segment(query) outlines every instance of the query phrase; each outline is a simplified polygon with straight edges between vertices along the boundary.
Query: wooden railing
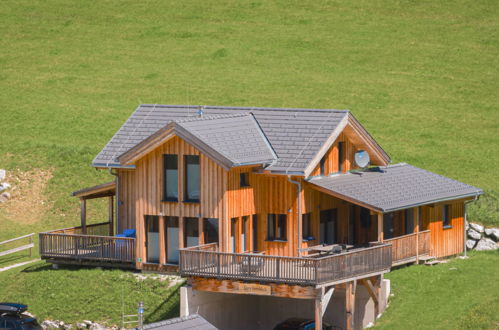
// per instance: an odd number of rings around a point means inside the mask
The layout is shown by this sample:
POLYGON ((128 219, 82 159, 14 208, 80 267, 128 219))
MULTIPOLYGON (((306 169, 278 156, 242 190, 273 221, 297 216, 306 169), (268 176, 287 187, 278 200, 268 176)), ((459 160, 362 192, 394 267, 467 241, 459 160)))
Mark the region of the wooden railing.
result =
POLYGON ((33 239, 34 233, 33 233, 19 237, 0 242, 0 246, 10 244, 15 242, 17 243, 21 240, 25 239, 28 240, 27 244, 15 247, 12 247, 6 250, 2 251, 0 251, 0 257, 21 251, 29 249, 29 255, 32 256, 32 249, 34 246, 33 239))
MULTIPOLYGON (((110 222, 105 222, 101 223, 86 225, 85 231, 85 235, 109 236, 110 230, 110 222)), ((83 235, 83 230, 81 226, 72 227, 61 229, 50 231, 50 233, 66 234, 70 234, 83 235)))
MULTIPOLYGON (((88 235, 75 234, 82 228, 74 227, 39 234, 39 247, 41 257, 45 259, 62 259, 78 261, 88 261, 104 263, 135 263, 135 238, 116 237, 97 235, 88 235)), ((87 225, 87 232, 97 232, 102 231, 105 224, 87 225)), ((106 228, 109 229, 108 223, 106 228)))
POLYGON ((179 271, 182 276, 195 276, 231 279, 249 280, 263 282, 287 283, 313 285, 344 280, 349 278, 388 271, 391 266, 391 246, 387 244, 380 244, 372 247, 359 249, 344 253, 317 258, 272 256, 248 253, 234 253, 218 252, 217 243, 190 248, 180 249, 180 260, 179 271))
POLYGON ((392 259, 394 264, 400 263, 406 260, 414 259, 419 255, 425 255, 429 254, 430 242, 429 244, 430 231, 429 230, 416 233, 414 233, 393 238, 384 240, 384 243, 388 243, 392 245, 392 259))

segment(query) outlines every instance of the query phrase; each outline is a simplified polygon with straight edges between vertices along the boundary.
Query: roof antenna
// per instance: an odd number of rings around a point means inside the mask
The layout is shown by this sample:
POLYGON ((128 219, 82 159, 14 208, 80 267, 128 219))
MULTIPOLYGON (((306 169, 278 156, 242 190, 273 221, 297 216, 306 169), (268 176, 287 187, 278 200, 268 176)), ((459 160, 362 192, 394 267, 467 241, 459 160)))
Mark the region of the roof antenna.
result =
POLYGON ((199 117, 202 118, 204 113, 204 106, 199 106, 198 113, 199 117))

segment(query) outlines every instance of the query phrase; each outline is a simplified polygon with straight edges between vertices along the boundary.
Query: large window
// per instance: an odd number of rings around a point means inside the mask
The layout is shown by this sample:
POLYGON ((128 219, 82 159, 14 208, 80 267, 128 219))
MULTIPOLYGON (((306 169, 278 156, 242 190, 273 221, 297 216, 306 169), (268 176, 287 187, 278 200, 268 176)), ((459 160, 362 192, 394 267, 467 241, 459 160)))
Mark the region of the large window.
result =
POLYGON ((450 213, 451 209, 449 204, 445 204, 444 206, 443 204, 442 215, 443 227, 446 228, 451 228, 451 215, 450 213))
POLYGON ((185 167, 185 201, 190 202, 200 202, 200 165, 199 156, 195 155, 184 155, 185 167))
POLYGON ((384 239, 390 239, 394 237, 394 222, 393 224, 394 216, 394 212, 389 212, 391 213, 387 213, 383 214, 383 235, 384 239))
POLYGON ((268 214, 268 240, 286 240, 286 218, 287 218, 286 214, 268 214))
POLYGON ((338 142, 338 172, 342 172, 343 168, 342 163, 343 165, 344 151, 344 142, 338 142))
POLYGON ((312 214, 313 213, 305 213, 307 214, 302 214, 302 236, 303 240, 313 240, 314 238, 312 234, 311 228, 312 214))
POLYGON ((147 263, 159 263, 159 220, 158 216, 145 215, 146 235, 146 241, 147 263))
POLYGON ((203 231, 204 235, 204 242, 205 244, 214 243, 218 243, 219 241, 219 222, 217 218, 206 218, 204 221, 203 231))
POLYGON ((164 171, 163 200, 168 201, 178 201, 178 156, 174 154, 164 154, 164 171))
POLYGON ((404 213, 405 223, 405 234, 409 234, 413 233, 414 229, 414 209, 406 209, 404 213))
POLYGON ((166 224, 165 222, 166 236, 165 234, 166 240, 166 255, 167 263, 177 264, 179 260, 179 217, 167 216, 165 218, 166 224))
POLYGON ((321 244, 332 244, 337 243, 338 239, 337 238, 337 209, 329 209, 320 211, 320 236, 319 236, 321 244))
POLYGON ((190 247, 199 245, 199 225, 198 223, 199 219, 197 218, 187 217, 185 218, 184 219, 184 247, 190 247))

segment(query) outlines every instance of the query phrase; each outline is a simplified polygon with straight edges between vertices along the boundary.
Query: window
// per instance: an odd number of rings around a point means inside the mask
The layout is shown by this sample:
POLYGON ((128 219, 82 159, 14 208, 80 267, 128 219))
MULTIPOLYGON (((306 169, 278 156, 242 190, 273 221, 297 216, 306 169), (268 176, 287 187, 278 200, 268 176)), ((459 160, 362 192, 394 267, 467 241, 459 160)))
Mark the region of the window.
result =
POLYGON ((199 156, 193 155, 184 155, 185 167, 185 192, 184 201, 189 202, 199 202, 200 198, 200 165, 199 156))
POLYGON ((303 240, 312 240, 315 238, 312 236, 311 225, 312 213, 307 213, 302 215, 302 236, 303 240))
POLYGON ((451 222, 450 205, 448 204, 444 204, 442 212, 443 212, 442 216, 443 224, 443 228, 451 228, 451 222))
POLYGON ((286 239, 286 218, 287 218, 286 214, 268 214, 268 240, 280 240, 285 241, 286 239))
POLYGON ((184 247, 190 247, 199 245, 199 231, 198 220, 200 219, 196 218, 187 217, 185 218, 184 219, 184 247))
POLYGON ((371 218, 369 209, 363 208, 361 208, 360 217, 362 227, 367 228, 369 228, 371 225, 371 218))
POLYGON ((253 252, 258 252, 258 217, 256 214, 252 216, 252 226, 253 244, 253 252))
POLYGON ((349 208, 349 214, 348 233, 348 244, 352 244, 353 246, 355 239, 355 206, 353 205, 352 204, 349 208))
POLYGON ((383 235, 384 239, 390 239, 394 237, 394 229, 393 225, 394 213, 390 212, 391 213, 387 213, 383 214, 383 235))
POLYGON ((406 209, 404 219, 405 217, 405 234, 409 234, 413 233, 414 229, 414 209, 406 209))
POLYGON ((178 201, 178 156, 174 154, 164 154, 164 171, 163 200, 168 201, 178 201))
POLYGON ((249 242, 247 233, 247 229, 249 222, 249 217, 247 216, 243 216, 242 219, 242 234, 241 232, 242 240, 243 252, 248 252, 249 250, 249 242))
POLYGON ((170 216, 165 217, 166 241, 165 248, 166 246, 166 257, 167 263, 178 264, 179 258, 179 217, 170 216))
POLYGON ((236 241, 237 227, 238 219, 236 218, 231 218, 231 223, 230 232, 231 230, 230 239, 230 250, 232 253, 236 253, 237 252, 236 247, 236 241))
POLYGON ((157 216, 145 215, 146 235, 146 246, 147 262, 152 263, 159 263, 159 217, 157 216))
POLYGON ((249 181, 249 173, 245 172, 246 173, 240 173, 240 187, 246 187, 250 186, 249 181))
POLYGON ((338 142, 338 172, 342 172, 342 167, 344 155, 343 156, 344 150, 344 142, 338 142))
POLYGON ((329 209, 327 210, 321 210, 320 213, 319 236, 320 244, 332 244, 337 243, 337 209, 329 209))
POLYGON ((213 243, 217 243, 219 242, 219 238, 218 234, 219 230, 219 223, 217 218, 206 218, 204 221, 203 231, 204 235, 204 243, 206 244, 213 243))
POLYGON ((323 176, 325 175, 325 168, 326 154, 320 161, 320 175, 323 176))

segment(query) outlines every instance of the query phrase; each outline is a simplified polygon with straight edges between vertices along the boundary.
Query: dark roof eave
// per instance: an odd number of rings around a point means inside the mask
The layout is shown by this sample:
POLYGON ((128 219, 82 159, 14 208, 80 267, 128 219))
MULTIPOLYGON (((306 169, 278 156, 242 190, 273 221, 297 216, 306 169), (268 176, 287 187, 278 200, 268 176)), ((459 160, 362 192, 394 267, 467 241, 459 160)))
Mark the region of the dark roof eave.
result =
POLYGON ((134 165, 125 165, 115 164, 97 163, 92 163, 92 167, 99 169, 106 169, 104 168, 111 169, 134 169, 137 167, 134 165))

